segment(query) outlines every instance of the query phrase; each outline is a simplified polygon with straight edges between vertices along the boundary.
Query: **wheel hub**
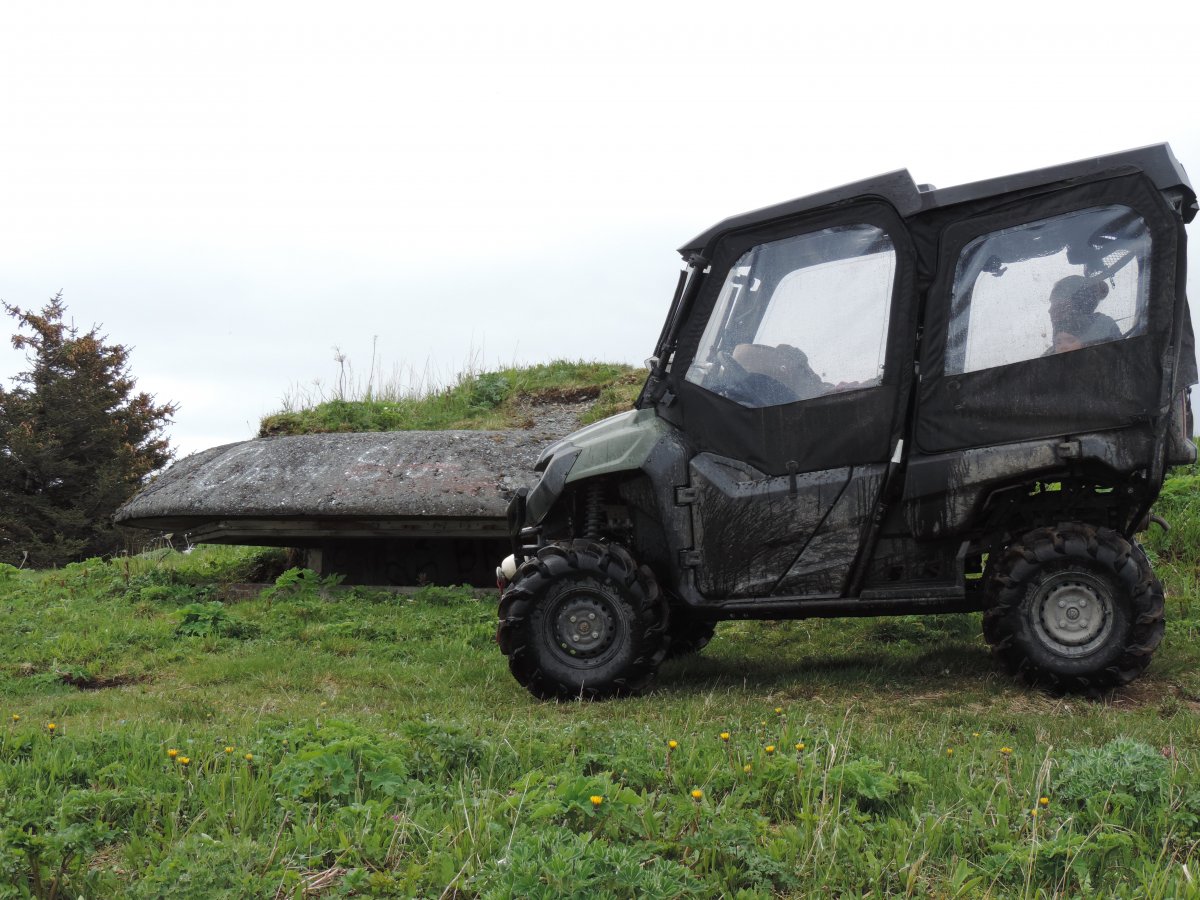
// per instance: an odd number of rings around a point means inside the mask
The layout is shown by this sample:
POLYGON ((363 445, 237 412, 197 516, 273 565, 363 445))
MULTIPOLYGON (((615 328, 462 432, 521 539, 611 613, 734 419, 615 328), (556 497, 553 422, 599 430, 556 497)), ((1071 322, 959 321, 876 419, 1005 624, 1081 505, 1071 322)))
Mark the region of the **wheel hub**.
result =
POLYGON ((579 592, 570 594, 561 602, 554 620, 555 643, 563 653, 575 658, 594 658, 604 653, 612 643, 617 625, 606 599, 590 593, 579 592))
POLYGON ((1050 583, 1040 592, 1035 609, 1035 625, 1044 642, 1055 649, 1068 655, 1080 655, 1089 652, 1106 638, 1113 625, 1106 592, 1100 589, 1085 576, 1076 575, 1050 583))

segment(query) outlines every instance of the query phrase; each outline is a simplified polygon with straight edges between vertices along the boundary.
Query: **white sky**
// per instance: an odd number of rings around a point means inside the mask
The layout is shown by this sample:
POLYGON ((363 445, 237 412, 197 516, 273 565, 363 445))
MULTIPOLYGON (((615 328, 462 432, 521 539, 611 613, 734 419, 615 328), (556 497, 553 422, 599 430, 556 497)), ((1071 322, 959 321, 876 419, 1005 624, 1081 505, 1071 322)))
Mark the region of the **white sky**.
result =
MULTIPOLYGON (((100 323, 111 340, 133 346, 132 367, 141 388, 181 405, 171 433, 179 455, 254 435, 259 417, 277 409, 286 393, 336 380, 335 345, 365 374, 376 335, 382 368, 447 380, 462 367, 565 357, 639 362, 650 353, 679 270, 675 248, 723 217, 899 167, 941 187, 1167 140, 1200 180, 1200 72, 1191 52, 1200 6, 1159 3, 850 4, 654 2, 558 3, 212 2, 189 4, 107 2, 5 3, 0 9, 0 299, 34 309, 60 289, 77 324, 100 323)), ((23 357, 0 345, 0 378, 20 371, 23 357)))

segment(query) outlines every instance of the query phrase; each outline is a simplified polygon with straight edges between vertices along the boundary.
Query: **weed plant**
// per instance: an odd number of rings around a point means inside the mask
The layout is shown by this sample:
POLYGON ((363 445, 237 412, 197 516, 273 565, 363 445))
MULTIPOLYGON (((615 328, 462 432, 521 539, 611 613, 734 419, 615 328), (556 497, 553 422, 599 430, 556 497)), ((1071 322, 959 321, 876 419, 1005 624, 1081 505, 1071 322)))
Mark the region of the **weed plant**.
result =
MULTIPOLYGON (((494 644, 495 596, 462 588, 425 588, 409 593, 341 587, 306 570, 289 569, 255 595, 229 587, 276 558, 271 551, 216 547, 73 565, 54 572, 0 571, 0 897, 712 897, 717 896, 1194 897, 1200 839, 1200 613, 1193 595, 1195 552, 1158 536, 1152 549, 1167 566, 1171 626, 1149 672, 1129 688, 1102 699, 1051 696, 1026 689, 995 673, 974 616, 723 624, 704 654, 669 662, 649 696, 598 704, 536 702, 511 679, 494 644)), ((1187 491, 1168 491, 1168 503, 1191 504, 1187 491)), ((1177 515, 1174 536, 1192 525, 1177 515)))

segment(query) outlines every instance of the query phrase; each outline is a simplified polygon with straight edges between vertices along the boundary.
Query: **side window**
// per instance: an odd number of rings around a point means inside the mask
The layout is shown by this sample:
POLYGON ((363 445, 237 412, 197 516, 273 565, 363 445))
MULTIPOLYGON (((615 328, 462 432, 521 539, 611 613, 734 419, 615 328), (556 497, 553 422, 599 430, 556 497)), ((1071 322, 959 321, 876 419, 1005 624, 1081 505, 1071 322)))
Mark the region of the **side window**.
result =
POLYGON ((956 268, 946 349, 946 375, 962 374, 1135 336, 1144 332, 1149 287, 1150 235, 1145 222, 1130 207, 1108 205, 1037 221, 978 237, 963 249, 956 268))
POLYGON ((728 273, 685 380, 751 408, 758 408, 803 400, 836 391, 858 390, 879 384, 883 369, 896 258, 891 238, 877 226, 860 224, 839 226, 755 246, 745 253, 728 273))

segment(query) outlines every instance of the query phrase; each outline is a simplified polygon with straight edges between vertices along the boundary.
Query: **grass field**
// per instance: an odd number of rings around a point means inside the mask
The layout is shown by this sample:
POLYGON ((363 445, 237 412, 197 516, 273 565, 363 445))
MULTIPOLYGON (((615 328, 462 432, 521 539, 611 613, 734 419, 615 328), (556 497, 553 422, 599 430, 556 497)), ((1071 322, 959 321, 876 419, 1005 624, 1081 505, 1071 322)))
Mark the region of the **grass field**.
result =
MULTIPOLYGON (((668 663, 649 696, 600 704, 539 704, 514 683, 493 643, 495 596, 463 589, 427 588, 408 594, 337 588, 294 569, 260 591, 231 587, 273 559, 271 551, 204 547, 191 554, 80 563, 57 572, 0 572, 0 897, 449 896, 459 897, 794 896, 1189 896, 1198 892, 1200 827, 1200 608, 1189 594, 1171 598, 1168 635, 1147 676, 1104 701, 1047 696, 1018 686, 994 672, 975 616, 726 624, 702 655, 668 663)), ((1195 567, 1160 539, 1159 564, 1174 586, 1194 581, 1195 567)), ((1191 504, 1190 491, 1169 502, 1191 504)))
MULTIPOLYGON (((724 624, 703 654, 666 663, 653 693, 598 705, 538 703, 515 683, 494 643, 496 593, 431 587, 409 594, 338 586, 285 565, 279 551, 210 547, 28 572, 0 566, 0 897, 408 897, 1187 897, 1200 894, 1200 472, 1193 467, 1170 479, 1157 510, 1176 527, 1148 535, 1148 548, 1168 591, 1168 633, 1148 673, 1127 689, 1100 699, 1052 696, 1022 687, 994 670, 976 616, 724 624)), ((368 396, 297 405, 263 421, 263 433, 516 425, 538 401, 595 398, 590 420, 630 403, 641 376, 626 367, 562 362, 474 376, 422 397, 368 396)))

